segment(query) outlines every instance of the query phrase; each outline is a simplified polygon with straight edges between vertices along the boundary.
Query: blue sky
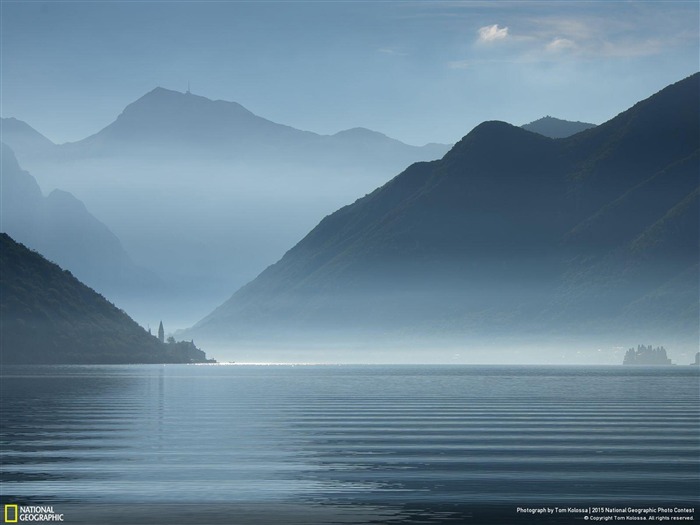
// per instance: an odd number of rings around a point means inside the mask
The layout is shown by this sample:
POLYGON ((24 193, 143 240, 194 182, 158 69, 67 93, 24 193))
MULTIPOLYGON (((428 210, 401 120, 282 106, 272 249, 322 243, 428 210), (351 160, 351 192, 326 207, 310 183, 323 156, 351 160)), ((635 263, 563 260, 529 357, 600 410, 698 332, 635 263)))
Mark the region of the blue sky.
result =
POLYGON ((265 118, 322 134, 358 126, 368 127, 410 143, 455 142, 481 121, 495 119, 522 124, 545 115, 599 123, 700 68, 699 5, 698 1, 479 2, 363 1, 191 2, 151 1, 15 2, 2 0, 2 116, 23 119, 56 142, 78 140, 108 125, 126 105, 157 86, 184 91, 190 81, 194 93, 215 99, 235 100, 265 118))

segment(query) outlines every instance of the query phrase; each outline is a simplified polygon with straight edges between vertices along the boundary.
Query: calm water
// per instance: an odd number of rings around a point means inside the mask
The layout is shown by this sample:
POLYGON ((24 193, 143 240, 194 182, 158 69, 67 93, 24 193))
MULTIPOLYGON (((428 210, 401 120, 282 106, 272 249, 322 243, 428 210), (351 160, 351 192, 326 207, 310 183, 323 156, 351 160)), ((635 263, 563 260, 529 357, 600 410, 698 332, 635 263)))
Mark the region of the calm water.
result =
POLYGON ((23 505, 50 505, 72 523, 581 523, 585 514, 539 515, 519 513, 516 507, 700 507, 700 370, 690 367, 655 367, 253 366, 140 365, 136 366, 81 366, 5 367, 2 371, 1 412, 2 500, 23 505))

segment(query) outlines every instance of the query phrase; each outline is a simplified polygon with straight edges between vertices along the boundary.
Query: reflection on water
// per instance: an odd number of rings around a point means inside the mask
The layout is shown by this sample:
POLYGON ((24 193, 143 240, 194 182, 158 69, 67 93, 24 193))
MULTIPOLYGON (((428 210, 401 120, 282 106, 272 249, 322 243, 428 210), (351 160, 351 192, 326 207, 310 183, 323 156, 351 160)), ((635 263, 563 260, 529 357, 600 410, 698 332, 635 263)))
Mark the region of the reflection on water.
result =
POLYGON ((133 366, 72 366, 4 367, 2 374, 2 500, 71 506, 75 519, 105 523, 105 515, 129 516, 130 523, 186 523, 192 513, 216 523, 270 523, 357 523, 494 521, 494 515, 512 524, 517 506, 626 505, 700 506, 700 430, 698 370, 690 367, 625 368, 378 366, 231 366, 137 365, 133 366))

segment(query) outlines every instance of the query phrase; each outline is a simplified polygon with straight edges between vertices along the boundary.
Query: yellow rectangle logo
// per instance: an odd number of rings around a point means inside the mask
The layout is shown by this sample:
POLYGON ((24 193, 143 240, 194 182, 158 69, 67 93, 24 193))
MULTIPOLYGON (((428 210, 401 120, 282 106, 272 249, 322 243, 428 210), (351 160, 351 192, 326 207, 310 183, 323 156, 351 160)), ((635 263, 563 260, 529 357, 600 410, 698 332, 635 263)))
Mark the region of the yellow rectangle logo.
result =
POLYGON ((18 523, 18 504, 6 504, 4 507, 4 519, 5 523, 18 523))

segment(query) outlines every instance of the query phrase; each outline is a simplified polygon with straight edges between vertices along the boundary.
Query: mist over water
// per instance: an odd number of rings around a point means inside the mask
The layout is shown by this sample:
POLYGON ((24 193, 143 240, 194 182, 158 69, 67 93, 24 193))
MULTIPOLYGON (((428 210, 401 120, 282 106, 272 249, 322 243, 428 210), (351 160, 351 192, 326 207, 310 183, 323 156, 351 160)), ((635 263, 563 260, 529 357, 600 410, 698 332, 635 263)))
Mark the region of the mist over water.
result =
MULTIPOLYGON (((271 263, 277 260, 323 217, 363 196, 385 182, 410 163, 404 154, 385 153, 378 159, 366 158, 358 150, 356 159, 345 162, 324 151, 322 145, 302 159, 286 159, 285 152, 267 151, 258 158, 242 158, 219 148, 203 152, 186 145, 168 144, 123 151, 117 142, 107 154, 92 155, 80 148, 76 154, 57 147, 45 156, 30 153, 18 155, 21 165, 33 175, 46 193, 56 188, 71 192, 84 203, 90 212, 114 232, 136 264, 154 273, 152 286, 98 288, 145 326, 166 318, 172 330, 191 326, 271 263)), ((432 153, 412 152, 413 157, 431 158, 432 153)))
MULTIPOLYGON (((73 203, 112 237, 127 264, 117 270, 141 276, 121 285, 108 284, 106 275, 88 282, 147 327, 165 319, 169 331, 205 344, 277 344, 288 338, 293 345, 315 342, 354 345, 359 338, 381 338, 401 347, 402 339, 461 338, 480 343, 494 337, 542 336, 544 344, 553 338, 620 339, 622 346, 639 344, 644 337, 681 339, 684 353, 698 334, 697 260, 698 256, 697 122, 687 116, 697 114, 697 73, 671 85, 605 123, 557 140, 501 121, 484 121, 454 145, 410 146, 373 131, 359 128, 322 136, 265 120, 235 102, 215 101, 197 95, 156 88, 127 106, 114 122, 82 141, 55 146, 19 121, 4 119, 10 142, 20 146, 19 156, 47 192, 54 187, 74 192, 73 203)), ((67 226, 57 246, 79 246, 78 233, 67 226)), ((86 234, 85 246, 98 244, 86 234)))
MULTIPOLYGON (((350 336, 345 332, 327 332, 323 334, 303 332, 299 334, 288 334, 284 337, 271 337, 262 342, 255 338, 242 338, 234 343, 226 340, 209 340, 206 344, 208 355, 222 362, 239 363, 342 364, 394 365, 399 364, 422 365, 547 365, 570 366, 621 365, 630 346, 626 341, 635 340, 639 334, 620 334, 616 336, 592 336, 584 333, 547 336, 523 333, 515 336, 481 337, 470 335, 459 337, 432 335, 369 334, 350 336)), ((668 335, 662 341, 674 365, 686 366, 694 362, 697 347, 694 342, 668 335)), ((643 340, 658 341, 650 337, 643 340)))

